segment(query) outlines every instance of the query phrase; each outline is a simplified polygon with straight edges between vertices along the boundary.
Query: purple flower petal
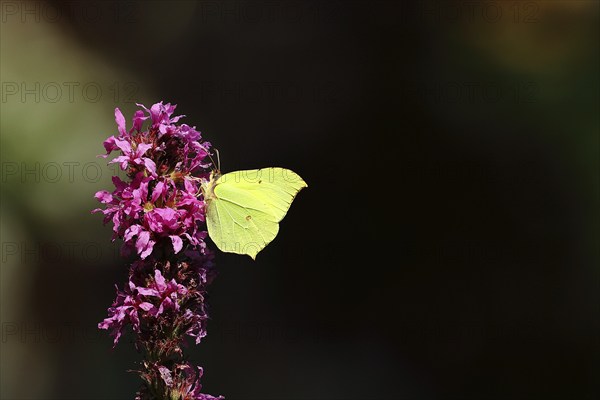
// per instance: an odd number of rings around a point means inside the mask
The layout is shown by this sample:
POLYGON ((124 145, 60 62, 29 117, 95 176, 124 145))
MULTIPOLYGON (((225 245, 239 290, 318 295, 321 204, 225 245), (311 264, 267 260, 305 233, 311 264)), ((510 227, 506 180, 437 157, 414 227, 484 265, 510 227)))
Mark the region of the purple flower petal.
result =
POLYGON ((153 307, 154 309, 154 305, 148 302, 142 302, 144 303, 140 303, 139 306, 142 310, 146 311, 150 311, 153 307))
POLYGON ((132 152, 131 144, 128 141, 124 140, 115 139, 114 142, 117 147, 122 151, 124 155, 130 155, 132 152))
POLYGON ((112 202, 113 198, 111 194, 107 191, 106 190, 102 190, 97 192, 96 191, 95 198, 98 200, 103 203, 108 203, 112 202))
POLYGON ((136 288, 139 294, 145 296, 151 296, 158 297, 161 295, 160 294, 156 289, 150 288, 138 287, 136 288))
POLYGON ((153 147, 152 144, 146 143, 140 143, 137 148, 136 150, 136 154, 140 157, 144 155, 146 152, 147 151, 153 147))
POLYGON ((155 242, 154 240, 149 240, 145 248, 140 254, 140 258, 143 259, 147 258, 151 253, 152 253, 155 242))
POLYGON ((136 248, 139 254, 140 254, 146 250, 149 242, 150 240, 150 232, 146 231, 139 231, 138 236, 138 238, 136 242, 136 248))
POLYGON ((118 130, 122 137, 126 135, 125 119, 122 113, 119 108, 115 108, 115 120, 117 124, 118 130))
POLYGON ((105 158, 114 150, 117 148, 115 142, 115 137, 111 136, 103 142, 103 145, 106 151, 106 154, 102 155, 100 155, 100 157, 105 158))
POLYGON ((179 253, 181 250, 183 246, 183 242, 180 236, 172 235, 170 237, 171 239, 174 251, 175 254, 179 253))
POLYGON ((146 168, 151 174, 152 176, 156 176, 157 175, 156 171, 156 167, 155 162, 148 158, 142 158, 143 161, 146 168))
POLYGON ((158 290, 163 291, 167 288, 166 283, 164 278, 161 273, 159 269, 155 270, 155 282, 158 289, 158 290))
POLYGON ((163 196, 166 190, 166 186, 164 182, 163 181, 159 181, 156 185, 154 189, 152 194, 151 201, 154 203, 161 197, 163 196))
POLYGON ((128 242, 129 241, 135 236, 139 234, 142 229, 142 226, 138 225, 131 225, 125 232, 124 237, 124 241, 128 242))
POLYGON ((144 117, 144 112, 140 110, 137 110, 134 115, 133 120, 133 124, 132 131, 134 130, 139 132, 141 129, 143 122, 149 117, 145 116, 144 117))

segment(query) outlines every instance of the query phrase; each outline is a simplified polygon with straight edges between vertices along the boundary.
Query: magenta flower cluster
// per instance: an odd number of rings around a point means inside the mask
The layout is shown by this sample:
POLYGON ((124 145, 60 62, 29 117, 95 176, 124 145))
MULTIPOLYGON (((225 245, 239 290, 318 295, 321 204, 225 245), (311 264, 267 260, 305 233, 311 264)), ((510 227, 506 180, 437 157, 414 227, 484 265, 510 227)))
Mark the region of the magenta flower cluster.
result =
POLYGON ((127 183, 116 176, 112 178, 116 189, 112 193, 104 190, 96 193, 96 198, 106 206, 93 212, 103 212, 105 223, 113 221, 113 240, 119 238, 124 240, 126 253, 134 248, 142 260, 152 254, 156 247, 164 247, 167 241, 176 255, 185 245, 204 253, 206 232, 201 229, 205 220, 204 203, 199 195, 201 178, 206 177, 210 163, 206 161, 211 143, 201 141, 200 133, 186 124, 176 125, 183 116, 172 116, 176 105, 155 103, 150 109, 138 104, 147 112, 139 110, 134 114, 132 127, 128 132, 122 112, 117 108, 114 113, 120 135, 109 137, 104 143, 107 158, 112 151, 117 151, 121 154, 110 161, 119 165, 130 179, 127 183), (142 130, 143 122, 150 118, 151 122, 148 130, 142 130))
MULTIPOLYGON (((117 290, 117 297, 112 307, 109 308, 109 317, 99 324, 100 329, 112 330, 115 346, 121 336, 123 328, 129 323, 135 332, 141 334, 140 319, 155 321, 170 312, 174 314, 180 313, 184 320, 178 325, 185 327, 182 331, 195 339, 197 345, 206 334, 204 323, 206 316, 202 303, 197 305, 201 310, 200 314, 187 308, 182 312, 182 304, 194 304, 189 298, 192 293, 187 287, 173 279, 167 282, 160 270, 155 268, 153 278, 146 280, 140 287, 133 281, 135 275, 131 277, 124 292, 117 290)), ((201 285, 206 285, 206 270, 200 268, 197 274, 201 285)))
POLYGON ((176 106, 160 102, 149 108, 138 104, 141 109, 135 112, 131 129, 127 130, 125 118, 119 109, 114 110, 119 134, 108 138, 104 143, 106 157, 114 151, 120 154, 109 162, 116 163, 125 172, 126 178, 112 177, 115 188, 112 192, 101 190, 94 196, 105 206, 92 211, 104 213, 104 223, 113 222, 113 241, 120 238, 123 242, 122 253, 135 259, 130 265, 128 281, 122 290, 117 289, 117 296, 108 312, 108 316, 97 327, 111 331, 115 347, 128 325, 136 336, 136 347, 145 354, 139 373, 145 383, 135 398, 140 400, 159 399, 202 400, 223 399, 200 393, 202 368, 196 369, 183 359, 182 347, 188 337, 198 344, 205 335, 207 318, 205 302, 206 288, 214 276, 212 254, 205 244, 205 206, 199 184, 210 172, 211 163, 207 159, 211 145, 201 139, 201 134, 195 128, 177 122, 184 116, 172 116, 176 106))

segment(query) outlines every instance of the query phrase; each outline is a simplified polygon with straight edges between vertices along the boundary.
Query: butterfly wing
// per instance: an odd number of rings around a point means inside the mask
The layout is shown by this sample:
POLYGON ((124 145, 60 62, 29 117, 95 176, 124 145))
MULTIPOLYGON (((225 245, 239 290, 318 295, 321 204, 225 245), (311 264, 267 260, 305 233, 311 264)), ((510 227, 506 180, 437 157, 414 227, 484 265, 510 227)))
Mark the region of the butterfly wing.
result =
POLYGON ((209 235, 221 251, 249 255, 254 259, 258 253, 276 237, 279 229, 279 223, 285 216, 296 194, 307 185, 297 174, 290 170, 279 168, 267 168, 257 170, 237 171, 223 175, 216 182, 214 189, 214 197, 207 202, 207 223, 209 235))

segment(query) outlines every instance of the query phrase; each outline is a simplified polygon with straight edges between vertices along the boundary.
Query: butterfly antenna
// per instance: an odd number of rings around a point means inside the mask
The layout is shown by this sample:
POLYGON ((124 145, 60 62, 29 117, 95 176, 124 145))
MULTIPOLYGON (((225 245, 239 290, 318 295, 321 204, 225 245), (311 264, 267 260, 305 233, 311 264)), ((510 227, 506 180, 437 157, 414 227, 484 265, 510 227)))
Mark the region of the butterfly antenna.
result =
POLYGON ((217 166, 218 171, 220 171, 220 164, 219 153, 218 149, 214 149, 217 155, 217 162, 216 164, 215 161, 210 152, 205 147, 201 146, 206 152, 211 161, 214 167, 215 163, 217 166))

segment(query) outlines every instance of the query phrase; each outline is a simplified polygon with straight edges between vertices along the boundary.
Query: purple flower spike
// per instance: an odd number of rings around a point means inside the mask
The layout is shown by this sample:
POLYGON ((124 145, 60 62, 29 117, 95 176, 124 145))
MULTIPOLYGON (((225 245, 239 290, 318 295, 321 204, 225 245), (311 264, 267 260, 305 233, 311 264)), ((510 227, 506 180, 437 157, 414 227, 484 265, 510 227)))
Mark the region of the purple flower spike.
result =
POLYGON ((187 124, 177 124, 183 116, 173 116, 176 105, 160 102, 148 108, 140 104, 132 119, 131 129, 127 131, 127 122, 120 109, 115 108, 115 120, 118 133, 103 142, 106 154, 99 156, 105 158, 113 152, 118 153, 109 163, 119 165, 128 178, 113 177, 114 191, 100 190, 94 196, 104 206, 91 212, 103 214, 105 224, 113 222, 113 240, 123 240, 122 254, 134 254, 135 258, 129 268, 129 279, 123 290, 117 289, 117 296, 108 312, 108 317, 98 324, 99 329, 109 330, 115 347, 129 325, 136 336, 136 347, 144 352, 145 358, 139 373, 144 383, 135 400, 164 399, 198 400, 220 400, 224 398, 201 393, 200 379, 203 369, 193 367, 184 361, 182 348, 188 337, 198 344, 206 334, 207 313, 205 304, 206 288, 214 276, 213 257, 206 245, 205 205, 198 182, 207 178, 211 169, 208 154, 211 144, 202 140, 201 133, 187 124))

